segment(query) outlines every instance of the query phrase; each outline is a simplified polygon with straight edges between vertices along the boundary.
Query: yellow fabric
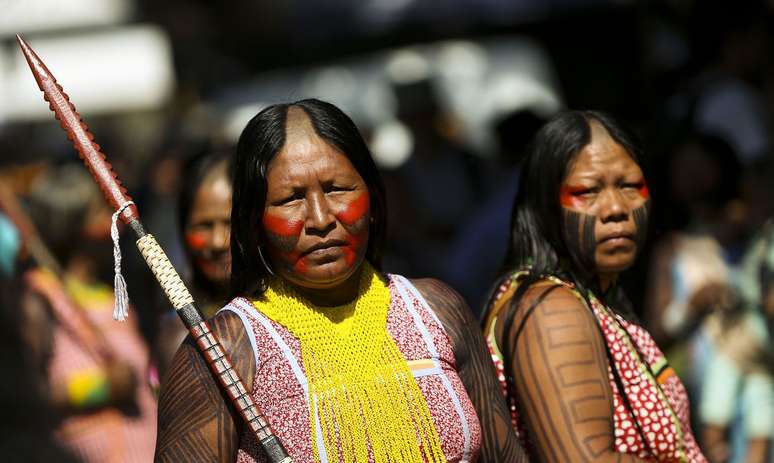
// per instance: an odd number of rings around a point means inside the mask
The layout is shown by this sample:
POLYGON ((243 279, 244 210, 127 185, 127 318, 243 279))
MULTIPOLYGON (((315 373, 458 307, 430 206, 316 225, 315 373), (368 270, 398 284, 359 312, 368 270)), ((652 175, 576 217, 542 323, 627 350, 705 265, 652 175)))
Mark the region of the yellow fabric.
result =
POLYGON ((92 406, 104 403, 108 396, 108 381, 105 374, 101 369, 87 369, 76 372, 69 377, 67 383, 67 390, 70 403, 75 406, 92 406))
MULTIPOLYGON (((402 354, 387 331, 387 317, 390 304, 390 294, 384 280, 366 263, 361 276, 359 296, 349 304, 337 307, 317 307, 302 298, 284 281, 275 278, 262 298, 253 302, 260 311, 290 331, 300 342, 303 363, 309 383, 311 436, 315 435, 314 424, 319 415, 326 453, 331 461, 351 462, 367 462, 371 451, 375 463, 422 462, 441 462, 445 460, 427 404, 402 354)), ((317 447, 313 445, 315 461, 321 461, 317 447)))
POLYGON ((101 283, 87 283, 74 278, 67 278, 65 284, 67 292, 79 306, 87 310, 103 310, 108 306, 112 311, 113 294, 112 289, 108 286, 101 283), (110 306, 105 305, 110 303, 110 306))

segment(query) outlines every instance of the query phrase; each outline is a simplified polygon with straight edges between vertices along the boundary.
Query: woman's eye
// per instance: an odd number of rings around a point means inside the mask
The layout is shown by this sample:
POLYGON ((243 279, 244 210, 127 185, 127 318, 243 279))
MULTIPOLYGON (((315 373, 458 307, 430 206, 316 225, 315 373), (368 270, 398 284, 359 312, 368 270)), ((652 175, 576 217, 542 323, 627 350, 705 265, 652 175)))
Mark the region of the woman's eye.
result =
POLYGON ((340 185, 331 185, 326 188, 326 192, 342 192, 351 191, 354 189, 352 188, 340 185))
POLYGON ((583 189, 578 189, 571 192, 572 196, 582 197, 589 196, 594 194, 597 193, 597 189, 593 188, 581 188, 583 189))
POLYGON ((286 196, 274 202, 275 205, 283 205, 288 204, 294 201, 302 199, 302 195, 298 194, 299 193, 294 193, 294 194, 286 196))
POLYGON ((625 183, 623 186, 624 189, 634 190, 638 190, 640 189, 644 186, 644 182, 634 182, 632 183, 625 183))

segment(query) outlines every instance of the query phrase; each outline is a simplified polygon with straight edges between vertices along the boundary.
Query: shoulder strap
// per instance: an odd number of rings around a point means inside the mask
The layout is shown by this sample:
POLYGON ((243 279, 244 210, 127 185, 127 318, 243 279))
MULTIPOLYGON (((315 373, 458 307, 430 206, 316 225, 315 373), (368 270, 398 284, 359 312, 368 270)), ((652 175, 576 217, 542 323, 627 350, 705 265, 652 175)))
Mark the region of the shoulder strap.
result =
POLYGON ((247 301, 241 298, 236 298, 216 312, 219 313, 226 311, 231 312, 238 316, 242 323, 244 329, 247 335, 253 351, 255 365, 257 369, 259 366, 258 350, 255 333, 249 321, 250 311, 244 309, 243 304, 247 301))

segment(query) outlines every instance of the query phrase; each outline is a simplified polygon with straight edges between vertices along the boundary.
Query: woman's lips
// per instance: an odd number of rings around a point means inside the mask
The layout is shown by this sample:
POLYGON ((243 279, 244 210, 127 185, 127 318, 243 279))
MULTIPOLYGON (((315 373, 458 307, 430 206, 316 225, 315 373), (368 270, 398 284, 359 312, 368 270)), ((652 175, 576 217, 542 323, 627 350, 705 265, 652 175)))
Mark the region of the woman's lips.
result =
POLYGON ((302 253, 302 257, 322 257, 333 254, 339 252, 342 247, 347 245, 346 241, 340 240, 329 240, 312 246, 302 253))
POLYGON ((634 234, 626 232, 620 233, 612 233, 603 237, 604 238, 599 239, 598 244, 608 246, 614 247, 623 246, 629 246, 635 242, 634 238, 634 234))
POLYGON ((599 243, 604 244, 611 246, 619 246, 626 245, 630 244, 634 242, 634 240, 628 237, 615 237, 609 238, 604 240, 599 243))

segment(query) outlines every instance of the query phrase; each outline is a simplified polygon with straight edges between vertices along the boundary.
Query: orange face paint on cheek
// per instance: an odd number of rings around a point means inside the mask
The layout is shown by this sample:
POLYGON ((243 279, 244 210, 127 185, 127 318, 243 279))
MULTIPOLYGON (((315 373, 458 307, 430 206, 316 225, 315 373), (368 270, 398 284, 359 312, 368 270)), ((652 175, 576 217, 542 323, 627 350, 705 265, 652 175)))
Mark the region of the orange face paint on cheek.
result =
POLYGON ((268 232, 284 237, 299 236, 303 227, 303 221, 297 220, 289 220, 270 215, 271 214, 264 214, 262 222, 268 232))
POLYGON ((638 190, 638 191, 642 198, 646 199, 646 200, 650 198, 649 190, 647 185, 644 181, 641 186, 638 190))
POLYGON ((347 225, 352 225, 366 215, 370 208, 370 198, 368 192, 363 192, 358 198, 353 201, 341 212, 335 215, 341 222, 347 225))
MULTIPOLYGON (((353 225, 365 217, 370 209, 370 198, 368 192, 364 192, 344 209, 345 210, 335 215, 344 225, 353 225)), ((347 238, 347 245, 344 249, 344 253, 345 261, 348 266, 354 265, 357 259, 358 252, 362 247, 366 240, 368 229, 366 228, 355 234, 350 234, 347 238)))
POLYGON ((303 229, 305 223, 301 220, 290 220, 282 218, 269 214, 264 214, 262 221, 276 256, 288 265, 292 267, 296 272, 303 273, 307 273, 307 264, 304 258, 300 258, 300 252, 295 247, 303 229))
POLYGON ((566 186, 562 185, 560 189, 560 203, 562 206, 571 208, 573 207, 577 207, 583 204, 584 200, 580 197, 576 194, 588 190, 584 187, 578 187, 566 186))
POLYGON ((206 247, 206 238, 203 234, 195 232, 191 232, 186 234, 185 238, 187 244, 192 250, 199 251, 206 247))

